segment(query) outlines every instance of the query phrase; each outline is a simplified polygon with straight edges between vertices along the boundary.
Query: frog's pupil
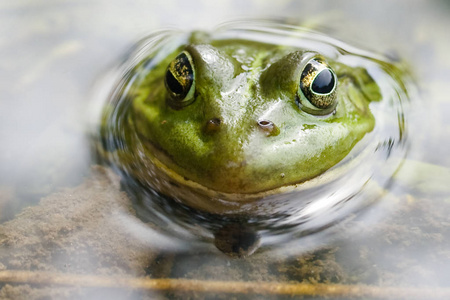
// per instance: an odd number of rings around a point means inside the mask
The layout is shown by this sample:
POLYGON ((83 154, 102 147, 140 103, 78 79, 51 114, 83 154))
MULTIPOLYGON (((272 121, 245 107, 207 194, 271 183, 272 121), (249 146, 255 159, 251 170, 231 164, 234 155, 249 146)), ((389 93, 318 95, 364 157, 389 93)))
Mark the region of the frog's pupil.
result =
POLYGON ((193 84, 194 78, 194 72, 190 61, 186 53, 183 52, 176 57, 170 64, 167 69, 165 76, 165 80, 166 86, 171 93, 174 101, 180 102, 185 101, 188 94, 193 84))
POLYGON ((166 82, 171 91, 176 94, 179 95, 183 93, 183 89, 182 85, 178 82, 169 69, 168 71, 167 69, 166 76, 166 82))
POLYGON ((324 69, 316 76, 312 84, 312 91, 318 94, 326 94, 331 93, 333 89, 335 84, 335 79, 333 74, 331 70, 327 69, 324 69))

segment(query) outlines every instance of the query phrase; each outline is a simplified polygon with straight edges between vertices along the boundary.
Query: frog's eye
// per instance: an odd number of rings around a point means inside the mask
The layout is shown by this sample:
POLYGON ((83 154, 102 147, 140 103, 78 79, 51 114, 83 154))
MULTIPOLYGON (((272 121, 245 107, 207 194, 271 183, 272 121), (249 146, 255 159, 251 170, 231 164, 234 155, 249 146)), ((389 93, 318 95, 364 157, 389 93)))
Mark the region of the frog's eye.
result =
POLYGON ((332 112, 335 108, 337 104, 336 85, 337 87, 337 78, 333 70, 320 58, 313 58, 307 62, 301 74, 298 95, 299 105, 301 109, 308 113, 316 115, 324 115, 332 112))
POLYGON ((195 89, 195 73, 193 61, 191 55, 187 51, 183 51, 171 62, 167 68, 165 76, 165 85, 169 95, 169 104, 175 108, 181 108, 193 102, 195 89))

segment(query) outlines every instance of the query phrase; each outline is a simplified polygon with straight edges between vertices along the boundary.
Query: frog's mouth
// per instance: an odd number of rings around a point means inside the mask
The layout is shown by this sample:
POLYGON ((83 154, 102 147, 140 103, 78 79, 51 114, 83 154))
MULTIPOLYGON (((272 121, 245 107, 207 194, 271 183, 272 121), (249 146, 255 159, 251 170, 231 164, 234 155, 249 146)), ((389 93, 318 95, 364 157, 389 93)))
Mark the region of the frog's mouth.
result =
POLYGON ((337 168, 333 168, 313 178, 292 184, 283 185, 268 189, 250 193, 230 192, 225 192, 216 190, 180 174, 166 163, 169 158, 162 151, 151 145, 146 145, 146 147, 151 147, 151 152, 145 157, 151 160, 148 164, 149 168, 146 172, 151 172, 153 176, 142 176, 152 188, 163 194, 173 198, 192 207, 206 211, 216 213, 235 213, 250 209, 254 211, 260 204, 259 200, 273 198, 272 196, 300 191, 318 187, 332 181, 339 177, 351 165, 358 164, 359 159, 353 159, 337 168), (257 202, 259 205, 251 205, 257 202))

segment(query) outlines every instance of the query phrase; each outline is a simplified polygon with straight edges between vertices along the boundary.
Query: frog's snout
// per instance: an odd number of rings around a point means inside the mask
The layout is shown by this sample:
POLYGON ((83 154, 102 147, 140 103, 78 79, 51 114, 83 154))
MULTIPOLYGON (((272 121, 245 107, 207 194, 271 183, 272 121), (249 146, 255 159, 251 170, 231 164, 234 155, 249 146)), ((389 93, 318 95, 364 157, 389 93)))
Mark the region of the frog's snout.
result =
POLYGON ((269 120, 258 120, 257 123, 260 129, 268 136, 275 136, 279 134, 280 132, 279 128, 271 121, 269 120))
MULTIPOLYGON (((267 136, 275 136, 279 134, 280 132, 279 128, 275 125, 272 121, 263 119, 265 120, 258 120, 256 123, 257 127, 267 136)), ((220 130, 222 124, 222 120, 219 118, 212 118, 207 121, 205 126, 204 129, 207 134, 212 134, 220 130)))
POLYGON ((213 118, 211 119, 210 119, 206 122, 205 131, 207 134, 211 134, 218 131, 220 129, 221 125, 222 122, 220 118, 213 118))

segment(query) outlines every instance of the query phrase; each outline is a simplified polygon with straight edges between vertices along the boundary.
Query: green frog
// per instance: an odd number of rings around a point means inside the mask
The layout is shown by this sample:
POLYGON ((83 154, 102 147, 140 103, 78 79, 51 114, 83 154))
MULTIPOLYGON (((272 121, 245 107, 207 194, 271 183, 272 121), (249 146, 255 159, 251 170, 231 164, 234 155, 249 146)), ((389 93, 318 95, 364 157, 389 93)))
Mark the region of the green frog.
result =
POLYGON ((128 73, 128 77, 114 95, 117 106, 105 110, 103 139, 108 143, 114 135, 115 142, 105 156, 145 185, 195 208, 216 213, 239 212, 245 204, 254 203, 263 198, 299 188, 321 175, 344 159, 359 141, 375 127, 375 119, 369 107, 371 102, 380 101, 382 97, 379 87, 365 67, 347 65, 312 49, 302 48, 268 42, 233 38, 217 40, 205 33, 194 32, 186 42, 143 59, 128 73), (105 134, 112 130, 113 135, 105 134))

